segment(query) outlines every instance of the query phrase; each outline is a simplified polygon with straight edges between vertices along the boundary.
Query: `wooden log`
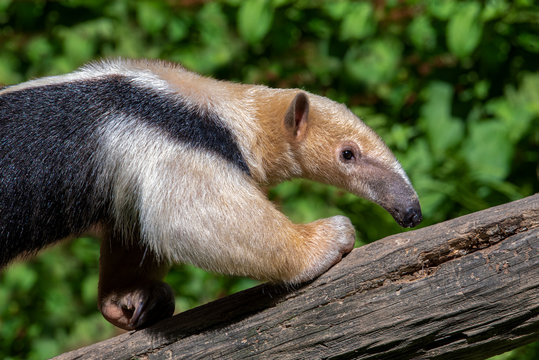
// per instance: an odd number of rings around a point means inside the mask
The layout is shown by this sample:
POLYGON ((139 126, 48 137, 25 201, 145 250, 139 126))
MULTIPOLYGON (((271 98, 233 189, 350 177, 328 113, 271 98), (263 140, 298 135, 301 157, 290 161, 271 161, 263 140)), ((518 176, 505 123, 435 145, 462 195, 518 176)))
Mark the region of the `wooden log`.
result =
POLYGON ((265 284, 184 312, 144 330, 130 332, 93 345, 60 355, 55 359, 241 359, 246 358, 283 359, 482 359, 539 339, 539 194, 527 198, 417 230, 394 235, 356 249, 328 272, 312 282, 297 289, 291 289, 265 284))

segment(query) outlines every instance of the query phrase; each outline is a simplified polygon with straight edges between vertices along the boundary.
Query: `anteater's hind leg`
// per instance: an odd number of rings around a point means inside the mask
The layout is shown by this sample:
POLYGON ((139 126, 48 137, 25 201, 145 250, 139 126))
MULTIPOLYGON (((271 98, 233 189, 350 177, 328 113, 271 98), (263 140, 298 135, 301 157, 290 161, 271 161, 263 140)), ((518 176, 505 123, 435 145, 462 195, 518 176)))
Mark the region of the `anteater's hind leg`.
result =
POLYGON ((136 244, 128 244, 122 243, 122 239, 116 238, 109 233, 102 241, 101 248, 98 305, 104 317, 114 325, 127 330, 144 328, 172 315, 174 311, 174 296, 171 287, 162 281, 168 270, 169 266, 158 262, 151 252, 142 248, 136 244))

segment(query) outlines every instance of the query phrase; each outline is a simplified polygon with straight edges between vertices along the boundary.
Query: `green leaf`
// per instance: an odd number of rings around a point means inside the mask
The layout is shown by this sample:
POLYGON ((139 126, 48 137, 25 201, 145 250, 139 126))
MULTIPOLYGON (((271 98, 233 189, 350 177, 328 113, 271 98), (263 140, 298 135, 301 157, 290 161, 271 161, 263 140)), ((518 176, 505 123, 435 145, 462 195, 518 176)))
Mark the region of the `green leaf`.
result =
POLYGON ((168 25, 168 33, 170 40, 175 41, 179 41, 187 37, 188 33, 188 27, 187 22, 180 18, 172 18, 168 25))
POLYGON ((485 2, 484 8, 481 15, 481 19, 486 22, 502 16, 506 14, 510 6, 506 0, 489 0, 485 2))
POLYGON ((402 44, 398 41, 391 38, 379 39, 360 45, 355 45, 350 47, 345 56, 345 65, 348 72, 354 79, 362 82, 371 87, 390 81, 395 77, 400 64, 402 49, 402 44))
POLYGON ((222 7, 218 2, 209 2, 203 6, 203 8, 197 13, 197 22, 199 29, 202 42, 209 47, 205 48, 211 51, 210 48, 217 47, 228 46, 227 40, 228 31, 226 30, 228 27, 227 19, 224 15, 222 7))
POLYGON ((202 47, 186 46, 176 52, 173 60, 179 61, 187 68, 200 73, 206 74, 210 74, 218 68, 228 63, 232 60, 233 51, 235 47, 225 43, 219 44, 212 44, 212 46, 202 47))
POLYGON ((27 54, 30 61, 37 63, 50 56, 53 52, 53 48, 48 40, 43 36, 36 36, 30 40, 26 47, 27 54))
POLYGON ((0 12, 2 12, 6 11, 12 1, 13 0, 0 0, 0 12))
POLYGON ((465 2, 460 4, 458 9, 449 20, 446 32, 448 48, 451 52, 458 57, 463 58, 469 56, 475 49, 479 43, 482 32, 482 25, 480 18, 481 6, 476 2, 465 2))
POLYGON ((497 119, 504 123, 506 128, 506 136, 508 140, 514 143, 521 139, 522 135, 526 132, 531 122, 531 117, 529 112, 523 107, 517 107, 505 98, 498 98, 488 102, 486 106, 487 111, 493 115, 497 119))
POLYGON ((506 128, 507 139, 515 145, 528 132, 534 118, 539 116, 539 73, 533 74, 525 74, 521 84, 517 91, 512 87, 506 87, 504 98, 498 98, 490 100, 486 106, 487 112, 503 123, 506 128))
POLYGON ((288 198, 296 196, 300 193, 301 183, 297 180, 293 181, 287 181, 279 184, 274 187, 270 190, 270 197, 288 198))
POLYGON ((525 49, 530 52, 537 53, 539 53, 539 36, 535 34, 529 33, 522 33, 518 35, 517 40, 518 44, 522 46, 525 49))
POLYGON ((403 167, 409 174, 411 178, 418 177, 423 177, 432 171, 433 165, 433 158, 427 142, 424 138, 420 138, 411 143, 406 151, 399 158, 400 161, 403 167))
POLYGON ((347 12, 349 6, 349 2, 345 0, 336 0, 332 1, 329 1, 323 2, 322 8, 329 16, 335 20, 338 20, 343 18, 347 12))
POLYGON ((43 337, 35 340, 32 345, 33 349, 30 353, 28 360, 33 360, 51 358, 61 352, 61 348, 59 343, 53 338, 46 336, 48 337, 43 337))
POLYGON ((242 4, 238 12, 238 30, 243 39, 251 44, 255 44, 261 41, 265 37, 269 30, 273 19, 273 9, 269 0, 245 0, 242 4))
POLYGON ((436 32, 431 23, 430 18, 424 15, 419 16, 414 18, 410 24, 408 28, 408 35, 414 46, 419 50, 433 50, 436 46, 436 32))
POLYGON ((340 30, 341 39, 345 40, 356 39, 361 39, 372 35, 376 29, 376 24, 372 6, 370 2, 360 2, 356 3, 351 3, 348 10, 344 16, 341 26, 341 32, 340 30))
POLYGON ((4 53, 0 52, 0 86, 10 84, 14 84, 20 82, 23 78, 17 68, 19 65, 19 60, 10 52, 6 52, 4 53))
POLYGON ((425 90, 424 94, 426 101, 421 110, 421 115, 420 124, 426 131, 430 146, 436 158, 441 159, 448 150, 458 144, 463 137, 464 127, 462 120, 451 116, 451 108, 453 92, 451 85, 441 82, 432 82, 425 90))
POLYGON ((321 40, 318 45, 318 51, 310 56, 306 58, 308 70, 317 77, 318 81, 322 84, 331 84, 336 74, 338 74, 341 69, 341 60, 330 55, 331 39, 326 40, 321 40))
POLYGON ((98 287, 98 276, 97 272, 85 277, 81 285, 81 295, 83 300, 86 304, 90 304, 94 303, 98 295, 97 291, 98 287))
POLYGON ((81 344, 90 344, 100 340, 114 336, 117 330, 113 325, 105 321, 100 313, 95 313, 88 316, 81 316, 73 325, 66 342, 61 344, 63 348, 77 348, 81 346, 81 344))
POLYGON ((481 99, 485 99, 488 94, 489 89, 491 84, 488 80, 479 80, 474 86, 474 87, 473 91, 476 98, 481 99))
POLYGON ((406 150, 408 147, 410 138, 414 135, 414 131, 412 127, 402 124, 397 123, 393 125, 389 136, 386 140, 389 147, 393 145, 400 150, 406 150))
POLYGON ((79 259, 87 263, 93 263, 97 266, 99 255, 99 242, 97 239, 89 237, 81 237, 72 242, 70 248, 74 255, 79 259))
POLYGON ((321 39, 329 39, 332 34, 334 30, 333 29, 333 24, 323 20, 324 19, 311 19, 307 24, 307 28, 311 31, 316 34, 317 37, 321 39))
POLYGON ((272 4, 275 8, 290 4, 291 3, 292 3, 296 0, 272 0, 272 4))
MULTIPOLYGON (((539 72, 534 73, 525 73, 521 82, 518 93, 521 100, 528 111, 535 116, 539 116, 539 72)), ((512 101, 513 99, 511 96, 510 98, 512 101)))
POLYGON ((167 22, 167 12, 163 10, 161 3, 156 1, 138 1, 137 4, 137 19, 139 23, 148 33, 152 34, 156 34, 160 32, 165 26, 167 22))
POLYGON ((123 40, 119 41, 112 53, 106 55, 113 56, 136 57, 143 53, 145 57, 153 57, 148 53, 148 49, 144 47, 145 45, 143 41, 145 34, 142 30, 138 28, 134 30, 126 27, 122 27, 117 30, 120 34, 117 35, 123 40))
POLYGON ((428 12, 437 18, 442 20, 446 20, 452 15, 455 10, 457 3, 453 0, 436 0, 434 1, 428 1, 427 6, 428 12))
POLYGON ((78 34, 75 32, 65 32, 66 35, 64 39, 64 52, 70 59, 74 65, 77 66, 84 62, 91 60, 92 56, 94 53, 94 47, 92 42, 85 38, 82 34, 78 34))
POLYGON ((472 176, 481 180, 488 181, 497 181, 505 179, 509 173, 511 161, 513 154, 513 148, 510 141, 507 136, 507 129, 502 122, 494 120, 475 122, 469 125, 469 129, 470 135, 466 140, 462 148, 462 155, 466 160, 470 169, 472 176))
POLYGON ((18 263, 13 265, 6 271, 4 280, 6 285, 13 291, 17 289, 22 291, 27 292, 35 285, 38 277, 35 270, 28 265, 22 263, 18 263))
POLYGON ((451 184, 446 182, 441 182, 432 178, 429 174, 425 174, 412 181, 419 196, 421 207, 424 214, 432 214, 436 217, 427 220, 431 221, 439 221, 441 217, 435 215, 440 214, 440 207, 445 203, 447 203, 447 192, 446 188, 451 186, 451 184))

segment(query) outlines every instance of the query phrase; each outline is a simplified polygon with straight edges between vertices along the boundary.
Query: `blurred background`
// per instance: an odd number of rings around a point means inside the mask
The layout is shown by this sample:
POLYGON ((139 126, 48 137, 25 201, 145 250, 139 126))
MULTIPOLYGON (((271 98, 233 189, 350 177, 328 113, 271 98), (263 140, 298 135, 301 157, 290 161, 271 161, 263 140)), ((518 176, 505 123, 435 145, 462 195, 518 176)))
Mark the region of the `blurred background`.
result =
MULTIPOLYGON (((191 70, 222 79, 281 87, 297 87, 343 102, 382 136, 407 171, 420 197, 424 215, 424 226, 527 196, 539 191, 539 5, 532 0, 418 1, 391 0, 355 1, 228 0, 224 1, 182 0, 156 1, 98 0, 18 1, 0 0, 0 87, 37 77, 66 73, 90 61, 110 57, 157 58, 179 62, 191 70)), ((14 263, 0 274, 0 359, 42 359, 119 334, 118 330, 104 320, 96 308, 99 246, 97 239, 81 238, 49 249, 29 261, 14 263)), ((270 189, 270 196, 294 222, 306 222, 337 214, 349 215, 358 231, 358 246, 402 230, 383 209, 337 189, 310 182, 294 180, 270 189)), ((181 311, 257 284, 253 280, 213 275, 189 266, 176 266, 166 278, 176 292, 176 310, 181 311)), ((499 359, 539 359, 537 343, 495 357, 499 359)))

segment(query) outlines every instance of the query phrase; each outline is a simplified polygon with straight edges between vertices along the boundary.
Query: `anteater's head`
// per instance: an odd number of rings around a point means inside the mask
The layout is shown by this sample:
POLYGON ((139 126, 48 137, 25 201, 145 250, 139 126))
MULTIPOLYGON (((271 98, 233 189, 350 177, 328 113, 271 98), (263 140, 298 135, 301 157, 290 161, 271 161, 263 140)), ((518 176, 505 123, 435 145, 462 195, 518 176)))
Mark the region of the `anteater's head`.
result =
POLYGON ((300 92, 295 95, 285 115, 284 126, 293 152, 300 166, 303 177, 337 186, 377 203, 386 209, 402 227, 413 227, 421 222, 422 216, 418 197, 407 176, 393 154, 377 134, 344 106, 323 97, 300 92))

